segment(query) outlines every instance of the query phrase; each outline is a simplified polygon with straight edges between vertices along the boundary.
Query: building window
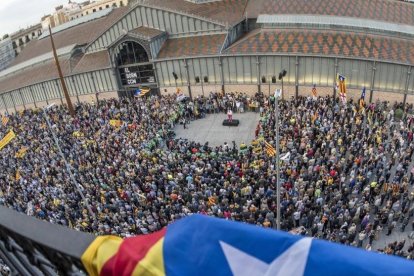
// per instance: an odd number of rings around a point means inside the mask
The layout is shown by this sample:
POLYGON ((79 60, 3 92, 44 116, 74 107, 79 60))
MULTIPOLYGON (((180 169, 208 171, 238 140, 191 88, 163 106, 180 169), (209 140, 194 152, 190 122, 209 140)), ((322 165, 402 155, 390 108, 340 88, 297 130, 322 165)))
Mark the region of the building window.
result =
POLYGON ((13 48, 14 49, 18 48, 17 47, 17 45, 15 41, 12 42, 13 48))
POLYGON ((116 3, 114 3, 113 2, 112 7, 117 7, 116 3))
POLYGON ((93 9, 93 13, 96 12, 96 9, 93 9))
POLYGON ((35 32, 32 33, 32 38, 35 37, 35 32))
POLYGON ((102 10, 102 7, 99 7, 99 10, 102 10))
POLYGON ((122 6, 123 6, 123 0, 122 2, 121 0, 119 5, 122 6))
POLYGON ((19 38, 19 46, 22 46, 24 44, 22 38, 19 38))
POLYGON ((106 8, 109 8, 111 6, 107 5, 106 4, 106 8))
POLYGON ((86 11, 86 15, 88 15, 88 11, 86 11))

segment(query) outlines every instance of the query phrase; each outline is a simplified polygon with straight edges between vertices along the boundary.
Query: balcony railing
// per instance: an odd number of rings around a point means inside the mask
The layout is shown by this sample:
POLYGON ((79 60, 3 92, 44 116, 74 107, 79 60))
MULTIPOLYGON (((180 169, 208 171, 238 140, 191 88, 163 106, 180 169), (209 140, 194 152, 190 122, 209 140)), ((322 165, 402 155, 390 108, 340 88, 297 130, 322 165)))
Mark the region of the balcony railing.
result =
POLYGON ((86 233, 80 232, 58 225, 53 224, 33 218, 0 205, 0 257, 12 271, 12 275, 86 275, 82 264, 80 260, 83 253, 89 245, 95 238, 94 236, 86 233))

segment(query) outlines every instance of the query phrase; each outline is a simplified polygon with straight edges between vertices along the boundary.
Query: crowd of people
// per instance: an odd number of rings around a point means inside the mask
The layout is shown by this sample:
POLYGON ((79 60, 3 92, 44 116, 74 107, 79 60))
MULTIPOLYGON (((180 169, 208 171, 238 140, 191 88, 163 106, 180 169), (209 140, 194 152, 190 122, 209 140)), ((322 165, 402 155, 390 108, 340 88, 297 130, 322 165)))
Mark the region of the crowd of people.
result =
MULTIPOLYGON (((51 123, 49 129, 42 110, 27 110, 8 116, 9 121, 0 128, 3 136, 12 128, 17 136, 2 151, 0 158, 0 204, 35 217, 82 231, 126 237, 154 232, 182 217, 197 213, 258 225, 263 227, 276 228, 276 188, 275 157, 267 153, 264 142, 275 146, 275 99, 261 94, 251 96, 241 93, 212 93, 207 97, 199 97, 191 101, 177 101, 175 96, 104 100, 96 104, 81 103, 76 109, 76 117, 72 118, 64 107, 56 106, 46 111, 51 123), (250 143, 239 145, 227 143, 214 147, 175 137, 174 128, 178 124, 187 124, 210 113, 219 112, 227 113, 228 109, 237 112, 252 110, 260 112, 260 121, 254 131, 256 139, 250 143), (60 142, 58 148, 51 134, 51 128, 60 142), (85 201, 76 188, 79 184, 85 201), (61 149, 66 161, 60 155, 61 149)), ((411 190, 414 179, 412 156, 414 151, 412 105, 397 103, 379 102, 362 106, 351 100, 345 105, 330 97, 300 97, 287 101, 280 101, 280 157, 281 209, 281 226, 283 230, 364 248, 370 250, 376 241, 393 232, 414 228, 414 195, 411 190), (403 116, 396 116, 399 110, 403 110, 403 116)), ((414 249, 411 241, 400 240, 392 243, 379 251, 412 259, 414 255, 414 249)))

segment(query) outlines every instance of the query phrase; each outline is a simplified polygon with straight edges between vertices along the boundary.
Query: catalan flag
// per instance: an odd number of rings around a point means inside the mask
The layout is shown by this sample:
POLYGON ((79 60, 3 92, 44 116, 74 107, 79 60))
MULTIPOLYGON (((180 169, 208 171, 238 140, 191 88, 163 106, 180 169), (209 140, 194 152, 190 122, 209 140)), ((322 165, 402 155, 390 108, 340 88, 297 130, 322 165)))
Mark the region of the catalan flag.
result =
POLYGON ((83 254, 81 260, 89 275, 93 276, 138 275, 152 276, 171 275, 196 275, 200 276, 209 275, 324 275, 411 275, 414 270, 414 262, 403 258, 370 252, 357 248, 273 230, 227 220, 200 215, 194 215, 181 219, 156 233, 123 239, 118 237, 108 236, 96 237, 83 254))
POLYGON ((265 143, 265 147, 266 153, 270 156, 274 156, 276 155, 276 151, 274 147, 266 141, 263 143, 265 143))
POLYGON ((359 102, 360 109, 364 108, 365 103, 364 99, 365 101, 365 97, 366 89, 365 86, 362 90, 361 95, 359 102))
POLYGON ((312 90, 312 96, 315 101, 317 99, 317 95, 316 84, 314 84, 312 90))
POLYGON ((0 141, 0 150, 4 148, 7 144, 9 144, 11 140, 15 138, 15 134, 13 130, 9 130, 11 131, 1 140, 0 141))
POLYGON ((23 158, 25 156, 28 149, 28 147, 22 147, 22 148, 18 150, 15 154, 15 157, 18 158, 23 158))
POLYGON ((318 113, 316 110, 312 117, 312 124, 314 124, 318 117, 318 113))
POLYGON ((7 116, 3 116, 2 118, 2 122, 3 126, 6 126, 9 120, 9 117, 7 116))
POLYGON ((337 74, 337 86, 339 90, 341 99, 344 104, 346 103, 346 78, 343 76, 339 74, 337 74))

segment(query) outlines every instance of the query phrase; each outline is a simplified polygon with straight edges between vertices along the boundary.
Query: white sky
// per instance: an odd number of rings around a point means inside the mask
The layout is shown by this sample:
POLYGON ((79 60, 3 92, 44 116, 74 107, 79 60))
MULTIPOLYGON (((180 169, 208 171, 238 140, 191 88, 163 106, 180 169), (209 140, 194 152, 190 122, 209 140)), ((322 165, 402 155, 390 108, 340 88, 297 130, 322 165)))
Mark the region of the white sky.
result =
POLYGON ((5 34, 10 34, 22 28, 39 23, 40 23, 40 18, 44 15, 52 13, 55 7, 68 2, 68 0, 0 0, 0 38, 5 34))

